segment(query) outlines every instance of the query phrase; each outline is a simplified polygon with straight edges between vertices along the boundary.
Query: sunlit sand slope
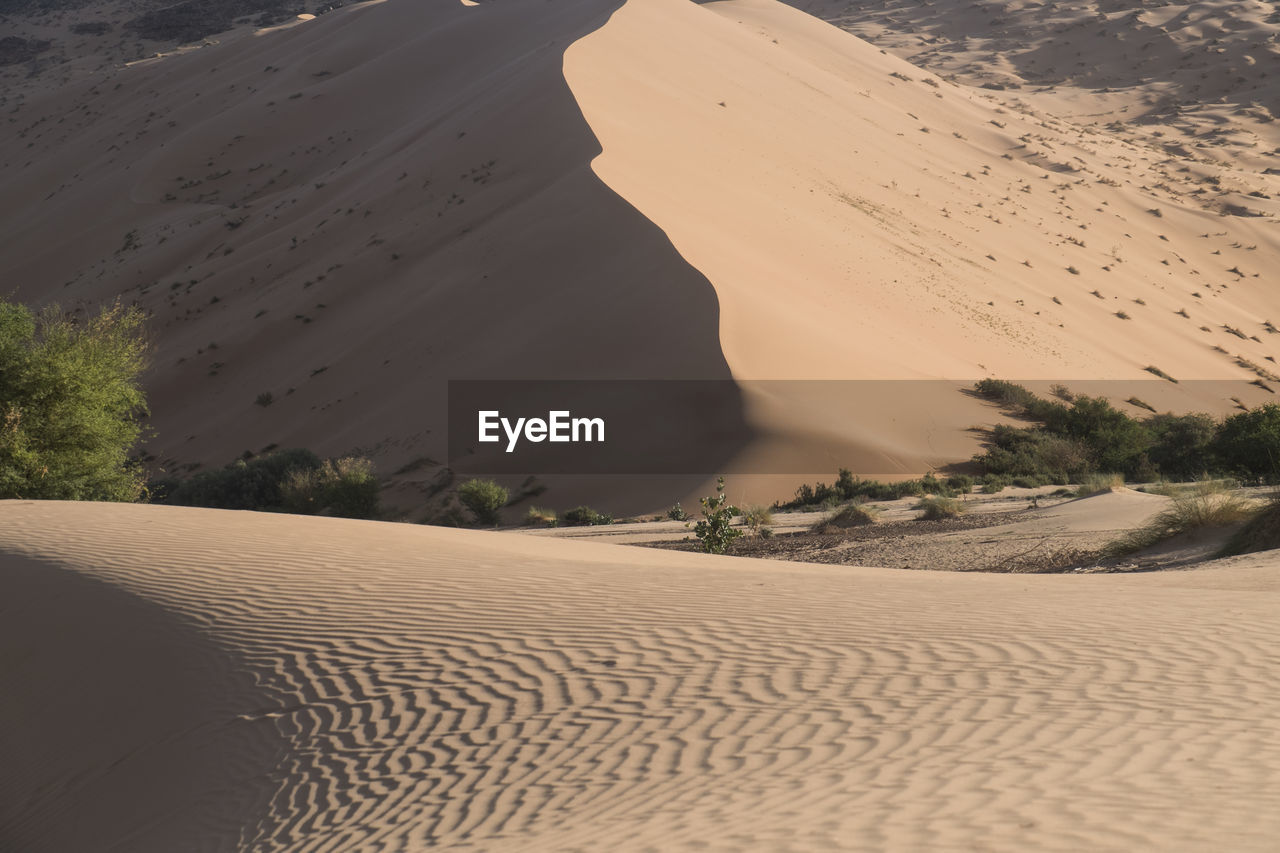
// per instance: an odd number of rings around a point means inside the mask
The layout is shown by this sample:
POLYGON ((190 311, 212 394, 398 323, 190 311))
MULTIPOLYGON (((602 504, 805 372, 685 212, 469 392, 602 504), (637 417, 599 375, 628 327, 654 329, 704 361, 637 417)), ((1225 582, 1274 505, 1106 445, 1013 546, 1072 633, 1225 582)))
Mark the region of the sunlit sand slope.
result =
POLYGON ((0 743, 1 833, 6 850, 786 850, 851 849, 1134 850, 1270 849, 1280 829, 1279 671, 1273 641, 1278 596, 1274 558, 1250 558, 1195 572, 1117 577, 1008 577, 797 566, 517 536, 336 520, 143 506, 10 503, 0 505, 1 688, 7 735, 0 743))

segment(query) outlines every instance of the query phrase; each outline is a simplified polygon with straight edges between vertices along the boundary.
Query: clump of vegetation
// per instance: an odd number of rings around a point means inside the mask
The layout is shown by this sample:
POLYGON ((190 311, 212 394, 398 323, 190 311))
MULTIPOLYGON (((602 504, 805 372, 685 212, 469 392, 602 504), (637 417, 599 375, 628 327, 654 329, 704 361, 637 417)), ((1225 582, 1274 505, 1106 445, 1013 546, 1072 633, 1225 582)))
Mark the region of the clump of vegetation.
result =
POLYGON ((287 449, 256 457, 239 460, 221 469, 202 472, 184 480, 160 480, 149 484, 152 502, 176 505, 259 511, 285 511, 306 514, 326 514, 357 518, 371 518, 377 515, 379 486, 371 460, 352 457, 323 461, 312 451, 304 449, 287 449))
POLYGON ((907 497, 917 497, 928 494, 937 494, 949 496, 972 489, 973 479, 965 475, 959 475, 942 480, 930 473, 919 479, 886 483, 874 480, 865 480, 855 476, 847 469, 840 469, 835 483, 830 485, 820 482, 814 485, 804 484, 798 488, 792 501, 777 505, 779 509, 799 509, 820 506, 834 507, 853 500, 874 501, 889 501, 907 497))
POLYGON ((666 517, 671 520, 678 521, 686 521, 690 518, 688 514, 683 508, 678 500, 668 511, 666 517))
POLYGON ((1103 553, 1114 558, 1146 549, 1172 537, 1198 529, 1229 526, 1249 518, 1257 511, 1251 502, 1213 482, 1206 482, 1173 497, 1170 506, 1144 526, 1127 534, 1106 547, 1103 553))
POLYGON ((569 510, 563 513, 562 521, 565 526, 581 526, 608 525, 613 523, 612 515, 598 512, 586 505, 582 505, 569 510))
POLYGON ((770 507, 756 504, 748 506, 742 509, 742 521, 752 535, 759 536, 761 531, 773 522, 773 513, 770 507))
POLYGON ((1108 492, 1116 488, 1122 487, 1124 483, 1124 478, 1118 474, 1096 473, 1085 477, 1075 493, 1076 497, 1085 497, 1108 492))
POLYGON ((524 518, 524 524, 528 526, 542 526, 555 527, 558 523, 557 513, 553 510, 548 509, 535 506, 530 506, 527 511, 524 518))
POLYGON ((920 518, 924 520, 938 520, 956 518, 966 511, 965 505, 960 501, 953 498, 935 496, 931 496, 922 499, 915 508, 921 511, 920 518))
POLYGON ((730 505, 724 491, 724 477, 718 477, 716 495, 700 498, 703 518, 695 524, 694 533, 707 553, 724 554, 731 543, 742 535, 742 531, 732 528, 732 518, 740 513, 737 507, 730 505))
POLYGON ((1214 435, 1210 450, 1224 472, 1252 480, 1270 483, 1280 482, 1280 405, 1269 404, 1228 417, 1214 435))
POLYGON ((834 533, 844 529, 876 523, 879 517, 879 510, 875 507, 858 503, 852 503, 842 507, 813 525, 812 530, 819 533, 834 533))
POLYGON ((138 500, 143 495, 145 478, 139 466, 128 457, 142 432, 140 419, 148 412, 139 377, 147 362, 142 312, 113 304, 86 321, 73 320, 53 305, 38 314, 21 305, 0 302, 0 498, 126 501, 138 500))
POLYGON ((457 488, 457 498, 472 515, 476 523, 485 526, 497 526, 501 520, 500 512, 509 500, 509 491, 504 487, 491 480, 473 479, 465 482, 457 488))
POLYGON ((322 514, 350 518, 371 519, 378 515, 379 487, 372 462, 366 458, 346 457, 335 460, 327 460, 318 467, 310 469, 295 469, 286 475, 280 487, 283 506, 288 511, 301 514, 322 514))

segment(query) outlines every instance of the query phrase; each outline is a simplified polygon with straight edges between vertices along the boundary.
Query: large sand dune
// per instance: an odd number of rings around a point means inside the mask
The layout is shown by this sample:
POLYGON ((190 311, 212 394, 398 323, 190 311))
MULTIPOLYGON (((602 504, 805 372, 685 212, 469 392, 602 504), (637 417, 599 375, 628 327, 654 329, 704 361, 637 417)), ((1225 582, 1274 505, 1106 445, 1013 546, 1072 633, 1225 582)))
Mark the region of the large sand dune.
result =
POLYGON ((1278 590, 1275 557, 1242 558, 1187 572, 1125 576, 978 576, 790 565, 489 533, 165 507, 7 502, 0 528, 0 726, 0 849, 29 851, 104 850, 800 850, 1267 850, 1280 834, 1279 663, 1273 642, 1278 590))
MULTIPOLYGON (((155 367, 149 379, 156 434, 148 448, 170 472, 274 445, 370 453, 385 474, 415 464, 392 501, 411 506, 443 460, 444 380, 469 377, 979 378, 1149 379, 1148 365, 1180 378, 1224 378, 1234 385, 1211 409, 1273 399, 1249 381, 1273 383, 1280 300, 1266 277, 1280 259, 1275 223, 1279 165, 1252 100, 1271 53, 1246 47, 1274 29, 1251 9, 1247 27, 1208 26, 1209 5, 1171 23, 1145 10, 1133 30, 1155 45, 1156 26, 1177 27, 1180 49, 1150 54, 1171 65, 1137 91, 1107 94, 1105 124, 1077 94, 1100 80, 1063 72, 1072 90, 1049 102, 941 79, 826 23, 771 0, 696 4, 679 0, 577 0, 553 4, 390 1, 342 8, 300 25, 108 71, 37 78, 4 102, 7 134, 0 142, 0 276, 24 300, 89 306, 120 295, 154 313, 155 367), (1241 67, 1241 102, 1194 111, 1192 101, 1231 90, 1227 71, 1192 91, 1211 38, 1241 67), (1161 81, 1180 81, 1177 120, 1205 138, 1160 140, 1147 122, 1161 81)), ((748 398, 743 413, 763 439, 810 429, 843 432, 843 440, 902 474, 969 457, 978 441, 963 428, 992 417, 954 394, 928 399, 904 392, 918 414, 895 416, 895 406, 777 408, 748 398)), ((1066 31, 1019 12, 997 47, 1022 39, 1051 50, 1066 31)), ((635 484, 615 510, 628 512, 668 503, 681 493, 635 484)), ((892 15, 902 28, 939 26, 937 5, 892 15)), ((830 464, 858 465, 854 452, 830 464)), ((838 9, 813 9, 840 23, 838 9)))

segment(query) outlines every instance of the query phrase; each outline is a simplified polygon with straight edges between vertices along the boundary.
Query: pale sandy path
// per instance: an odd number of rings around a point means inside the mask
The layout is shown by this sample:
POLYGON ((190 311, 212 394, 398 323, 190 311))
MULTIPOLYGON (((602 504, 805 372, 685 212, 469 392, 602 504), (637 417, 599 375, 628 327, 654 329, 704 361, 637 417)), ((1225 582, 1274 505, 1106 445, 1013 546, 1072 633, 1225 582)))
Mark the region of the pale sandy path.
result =
POLYGON ((1280 661, 1273 644, 1280 587, 1275 557, 1248 558, 1193 572, 1117 577, 1001 577, 798 566, 513 536, 362 522, 146 506, 0 503, 0 624, 6 732, 0 758, 0 839, 18 849, 230 850, 787 850, 850 849, 941 850, 1265 850, 1279 833, 1280 661), (182 746, 217 749, 222 763, 193 780, 180 773, 128 774, 132 755, 171 761, 182 746), (195 709, 156 702, 155 682, 176 676, 229 686, 215 702, 195 709), (95 812, 85 779, 99 779, 134 808, 95 812), (74 670, 62 637, 76 627, 95 677, 74 670), (172 636, 171 646, 146 653, 121 647, 122 638, 172 636), (177 813, 187 844, 151 831, 177 813), (45 772, 39 785, 10 758, 16 748, 45 772), (255 690, 237 681, 247 672, 261 681, 255 690))

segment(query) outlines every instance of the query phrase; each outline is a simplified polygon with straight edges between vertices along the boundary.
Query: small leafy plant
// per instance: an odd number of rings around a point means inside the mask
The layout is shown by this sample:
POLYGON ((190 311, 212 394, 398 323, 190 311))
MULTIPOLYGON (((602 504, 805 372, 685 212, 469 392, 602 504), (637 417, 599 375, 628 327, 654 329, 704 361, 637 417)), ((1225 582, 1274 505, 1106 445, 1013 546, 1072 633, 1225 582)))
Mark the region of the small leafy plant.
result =
POLYGON ((724 492, 724 479, 722 475, 717 482, 716 495, 700 499, 703 519, 699 520, 694 527, 695 536, 701 541, 704 551, 714 554, 724 554, 731 543, 742 535, 742 531, 734 529, 732 525, 732 518, 739 513, 739 509, 728 503, 728 499, 724 492))

